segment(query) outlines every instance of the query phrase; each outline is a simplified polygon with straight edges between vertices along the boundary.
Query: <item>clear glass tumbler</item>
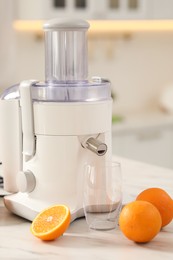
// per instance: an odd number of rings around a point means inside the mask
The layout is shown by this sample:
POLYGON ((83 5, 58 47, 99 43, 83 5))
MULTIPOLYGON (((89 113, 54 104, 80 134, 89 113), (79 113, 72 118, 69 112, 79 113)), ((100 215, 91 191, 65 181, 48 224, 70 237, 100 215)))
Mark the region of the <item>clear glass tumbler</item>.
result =
POLYGON ((93 165, 95 164, 90 164, 85 165, 84 170, 84 188, 83 186, 84 191, 83 204, 86 220, 89 226, 89 228, 99 230, 107 230, 116 228, 118 224, 118 220, 120 211, 122 206, 122 183, 121 168, 120 163, 116 162, 104 162, 93 165))

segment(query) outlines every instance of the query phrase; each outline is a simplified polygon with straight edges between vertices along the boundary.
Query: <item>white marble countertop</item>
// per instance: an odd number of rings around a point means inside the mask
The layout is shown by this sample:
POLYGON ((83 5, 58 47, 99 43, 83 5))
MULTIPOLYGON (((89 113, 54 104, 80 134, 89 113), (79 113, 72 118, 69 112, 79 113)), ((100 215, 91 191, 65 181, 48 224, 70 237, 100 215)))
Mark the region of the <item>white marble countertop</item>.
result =
MULTIPOLYGON (((62 259, 60 260, 73 259, 77 260, 85 259, 90 260, 127 259, 129 260, 134 259, 153 259, 173 259, 173 222, 163 229, 151 242, 144 244, 137 244, 125 238, 119 229, 108 231, 94 231, 89 230, 84 218, 74 221, 70 226, 63 236, 52 242, 44 242, 34 237, 30 232, 30 222, 8 212, 0 199, 0 259, 4 260, 7 259, 38 259, 62 259)), ((123 180, 124 202, 133 200, 140 191, 145 188, 155 186, 163 188, 173 197, 173 170, 165 169, 120 158, 117 159, 122 163, 123 180)))

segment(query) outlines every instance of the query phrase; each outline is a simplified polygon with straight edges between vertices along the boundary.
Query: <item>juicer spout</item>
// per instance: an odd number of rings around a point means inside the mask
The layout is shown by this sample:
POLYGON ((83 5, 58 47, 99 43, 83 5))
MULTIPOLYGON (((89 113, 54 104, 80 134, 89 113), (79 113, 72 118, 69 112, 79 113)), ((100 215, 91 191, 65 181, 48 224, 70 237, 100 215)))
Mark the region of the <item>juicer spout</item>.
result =
POLYGON ((99 156, 103 156, 107 151, 107 145, 99 140, 95 138, 92 137, 90 138, 86 141, 86 148, 93 152, 99 156))

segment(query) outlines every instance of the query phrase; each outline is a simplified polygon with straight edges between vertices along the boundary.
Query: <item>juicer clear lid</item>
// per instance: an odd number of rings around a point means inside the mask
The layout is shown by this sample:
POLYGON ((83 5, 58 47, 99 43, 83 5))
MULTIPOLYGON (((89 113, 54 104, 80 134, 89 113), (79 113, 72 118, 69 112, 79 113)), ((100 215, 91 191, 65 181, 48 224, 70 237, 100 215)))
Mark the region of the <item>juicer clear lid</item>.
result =
MULTIPOLYGON (((89 27, 89 23, 83 20, 59 19, 52 19, 44 24, 43 28, 45 32, 45 82, 40 82, 32 85, 31 89, 32 99, 40 101, 55 101, 64 102, 95 101, 109 99, 111 96, 110 84, 108 80, 105 80, 99 77, 94 77, 91 82, 88 79, 88 68, 87 45, 87 36, 86 34, 89 27)), ((6 90, 1 96, 2 99, 20 98, 19 88, 19 84, 6 90)))
MULTIPOLYGON (((111 98, 111 91, 110 82, 104 79, 98 78, 100 77, 96 77, 90 82, 84 82, 81 84, 71 84, 52 84, 50 85, 46 83, 42 82, 33 85, 31 88, 32 99, 35 101, 54 102, 82 102, 99 101, 109 99, 111 98)), ((3 99, 7 100, 14 99, 19 99, 20 97, 19 88, 19 84, 17 84, 7 89, 2 93, 0 98, 3 99)))

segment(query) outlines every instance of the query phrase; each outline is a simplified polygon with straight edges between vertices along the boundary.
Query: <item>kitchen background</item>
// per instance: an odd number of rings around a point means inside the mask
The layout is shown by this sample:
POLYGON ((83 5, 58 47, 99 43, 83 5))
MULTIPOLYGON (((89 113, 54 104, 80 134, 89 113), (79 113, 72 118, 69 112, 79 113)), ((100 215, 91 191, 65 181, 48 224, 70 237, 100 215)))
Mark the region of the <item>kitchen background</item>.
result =
POLYGON ((20 0, 0 0, 0 69, 1 73, 0 82, 0 91, 24 79, 35 79, 44 80, 44 40, 40 25, 44 20, 56 17, 76 17, 91 20, 92 26, 89 35, 89 77, 97 75, 110 79, 114 98, 113 109, 113 125, 112 129, 113 143, 113 153, 122 156, 166 167, 173 168, 173 72, 173 0, 66 0, 32 0, 28 1, 20 0))

